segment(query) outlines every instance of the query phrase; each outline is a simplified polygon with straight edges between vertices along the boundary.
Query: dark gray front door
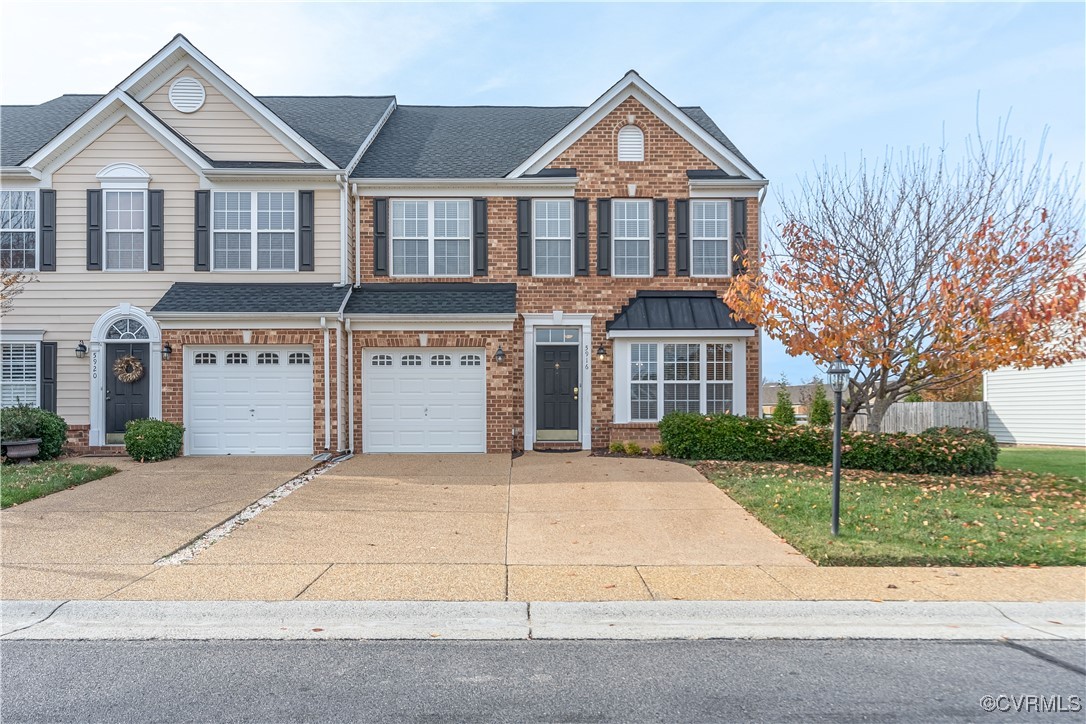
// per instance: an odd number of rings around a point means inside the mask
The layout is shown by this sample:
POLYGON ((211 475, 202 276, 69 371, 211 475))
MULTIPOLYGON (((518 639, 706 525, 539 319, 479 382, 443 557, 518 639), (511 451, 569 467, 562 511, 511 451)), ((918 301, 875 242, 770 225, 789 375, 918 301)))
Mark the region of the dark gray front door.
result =
POLYGON ((105 430, 108 444, 122 443, 125 424, 128 420, 147 418, 149 413, 150 346, 146 343, 110 343, 106 345, 107 354, 105 396, 105 430), (114 366, 118 360, 130 355, 139 360, 143 367, 143 374, 138 380, 131 382, 124 382, 118 379, 114 371, 114 366))
POLYGON ((537 383, 536 387, 537 429, 536 438, 541 441, 578 440, 578 345, 537 346, 536 353, 537 383))

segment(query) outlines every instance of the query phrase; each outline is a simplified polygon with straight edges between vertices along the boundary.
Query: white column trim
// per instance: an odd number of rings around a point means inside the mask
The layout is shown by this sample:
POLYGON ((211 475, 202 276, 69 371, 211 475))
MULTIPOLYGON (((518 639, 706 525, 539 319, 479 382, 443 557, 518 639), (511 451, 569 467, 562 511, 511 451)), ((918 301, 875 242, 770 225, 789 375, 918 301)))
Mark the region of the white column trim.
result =
POLYGON ((593 314, 569 314, 556 310, 548 314, 522 314, 525 324, 524 353, 525 357, 524 396, 524 445, 526 450, 531 450, 535 440, 536 407, 535 402, 535 326, 555 326, 580 327, 580 389, 579 430, 582 449, 590 450, 592 445, 592 364, 593 357, 592 322, 593 314))

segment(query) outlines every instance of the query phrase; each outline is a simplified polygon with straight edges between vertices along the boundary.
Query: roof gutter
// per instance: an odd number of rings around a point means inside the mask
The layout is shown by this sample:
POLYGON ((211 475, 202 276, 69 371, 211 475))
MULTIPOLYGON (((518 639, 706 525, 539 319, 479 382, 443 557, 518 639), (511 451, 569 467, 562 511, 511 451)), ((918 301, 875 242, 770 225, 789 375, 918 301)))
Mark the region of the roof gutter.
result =
POLYGON ((28 179, 41 180, 42 176, 41 172, 35 169, 19 166, 6 166, 0 168, 0 177, 16 179, 28 179))
POLYGON ((253 177, 275 177, 279 176, 292 178, 303 177, 309 177, 333 180, 344 173, 342 169, 325 169, 309 168, 305 169, 283 168, 213 168, 203 170, 203 174, 209 178, 221 179, 235 177, 249 179, 253 177))

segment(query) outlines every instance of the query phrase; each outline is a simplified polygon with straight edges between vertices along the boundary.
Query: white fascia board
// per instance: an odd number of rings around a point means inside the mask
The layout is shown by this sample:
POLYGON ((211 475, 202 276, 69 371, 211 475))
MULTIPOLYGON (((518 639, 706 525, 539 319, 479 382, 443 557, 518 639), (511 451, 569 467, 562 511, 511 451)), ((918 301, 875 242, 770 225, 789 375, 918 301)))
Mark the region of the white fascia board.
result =
POLYGON ((314 183, 318 187, 335 188, 339 185, 336 180, 338 175, 342 175, 342 171, 319 169, 210 169, 203 172, 205 177, 216 184, 251 185, 257 184, 262 186, 279 184, 296 188, 299 182, 305 181, 314 183))
POLYGON ((51 170, 62 165, 108 130, 125 115, 195 172, 201 173, 210 168, 210 164, 197 152, 181 140, 174 131, 164 124, 123 91, 114 90, 89 109, 31 157, 22 165, 51 170))
POLYGON ((44 330, 31 330, 5 329, 0 331, 0 340, 6 343, 23 342, 42 342, 46 333, 44 330))
POLYGON ((768 184, 767 180, 759 180, 755 181, 742 179, 689 179, 689 192, 690 198, 757 198, 768 184))
POLYGON ((33 168, 18 166, 13 167, 0 167, 0 182, 15 182, 40 181, 42 176, 41 172, 33 168))
POLYGON ((321 315, 316 313, 282 314, 265 315, 261 314, 242 315, 227 313, 181 313, 161 312, 149 315, 164 329, 278 329, 282 328, 299 329, 321 329, 321 317, 331 316, 334 312, 321 315))
POLYGON ((359 196, 370 196, 509 197, 525 196, 555 198, 573 198, 578 177, 546 177, 542 178, 516 179, 354 179, 350 182, 357 187, 359 196))
POLYGON ((761 175, 697 124, 683 111, 649 84, 634 71, 630 71, 619 81, 509 174, 510 179, 540 171, 628 97, 633 97, 657 116, 706 157, 722 166, 732 167, 752 179, 762 179, 761 175))
POLYGON ((420 315, 398 314, 345 314, 344 317, 348 320, 352 331, 464 331, 472 330, 485 331, 512 331, 516 314, 494 315, 420 315))
POLYGON ((393 98, 388 107, 369 134, 363 141, 355 155, 347 165, 346 171, 348 178, 362 158, 365 153, 375 140, 385 124, 397 106, 397 100, 393 98))
POLYGON ((719 330, 711 329, 709 330, 627 330, 609 331, 606 336, 611 339, 690 339, 754 337, 757 330, 719 330))
POLYGON ((165 76, 161 83, 141 83, 150 73, 156 79, 161 77, 156 71, 166 62, 171 69, 178 62, 171 57, 179 50, 184 52, 213 82, 216 88, 232 102, 246 111, 252 119, 292 152, 302 157, 308 157, 330 169, 338 168, 335 164, 193 45, 187 38, 179 34, 120 84, 118 88, 125 91, 133 90, 137 94, 145 98, 159 88, 169 76, 165 76))

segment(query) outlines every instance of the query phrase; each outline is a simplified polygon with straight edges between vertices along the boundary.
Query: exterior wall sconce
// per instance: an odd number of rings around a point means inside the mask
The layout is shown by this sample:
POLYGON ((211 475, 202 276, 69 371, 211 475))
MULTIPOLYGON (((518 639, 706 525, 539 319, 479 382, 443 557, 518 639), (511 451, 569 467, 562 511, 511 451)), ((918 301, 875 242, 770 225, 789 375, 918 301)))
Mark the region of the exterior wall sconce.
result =
POLYGON ((172 349, 171 345, 167 343, 162 347, 161 354, 163 361, 168 361, 170 358, 172 353, 172 349))
POLYGON ((86 356, 88 349, 84 342, 81 340, 75 348, 75 354, 77 358, 82 359, 86 356))
POLYGON ((494 354, 494 359, 496 363, 501 364, 505 362, 506 356, 505 352, 500 345, 494 354))
POLYGON ((598 360, 602 362, 606 359, 607 354, 607 350, 605 345, 601 344, 597 350, 597 354, 598 360))

